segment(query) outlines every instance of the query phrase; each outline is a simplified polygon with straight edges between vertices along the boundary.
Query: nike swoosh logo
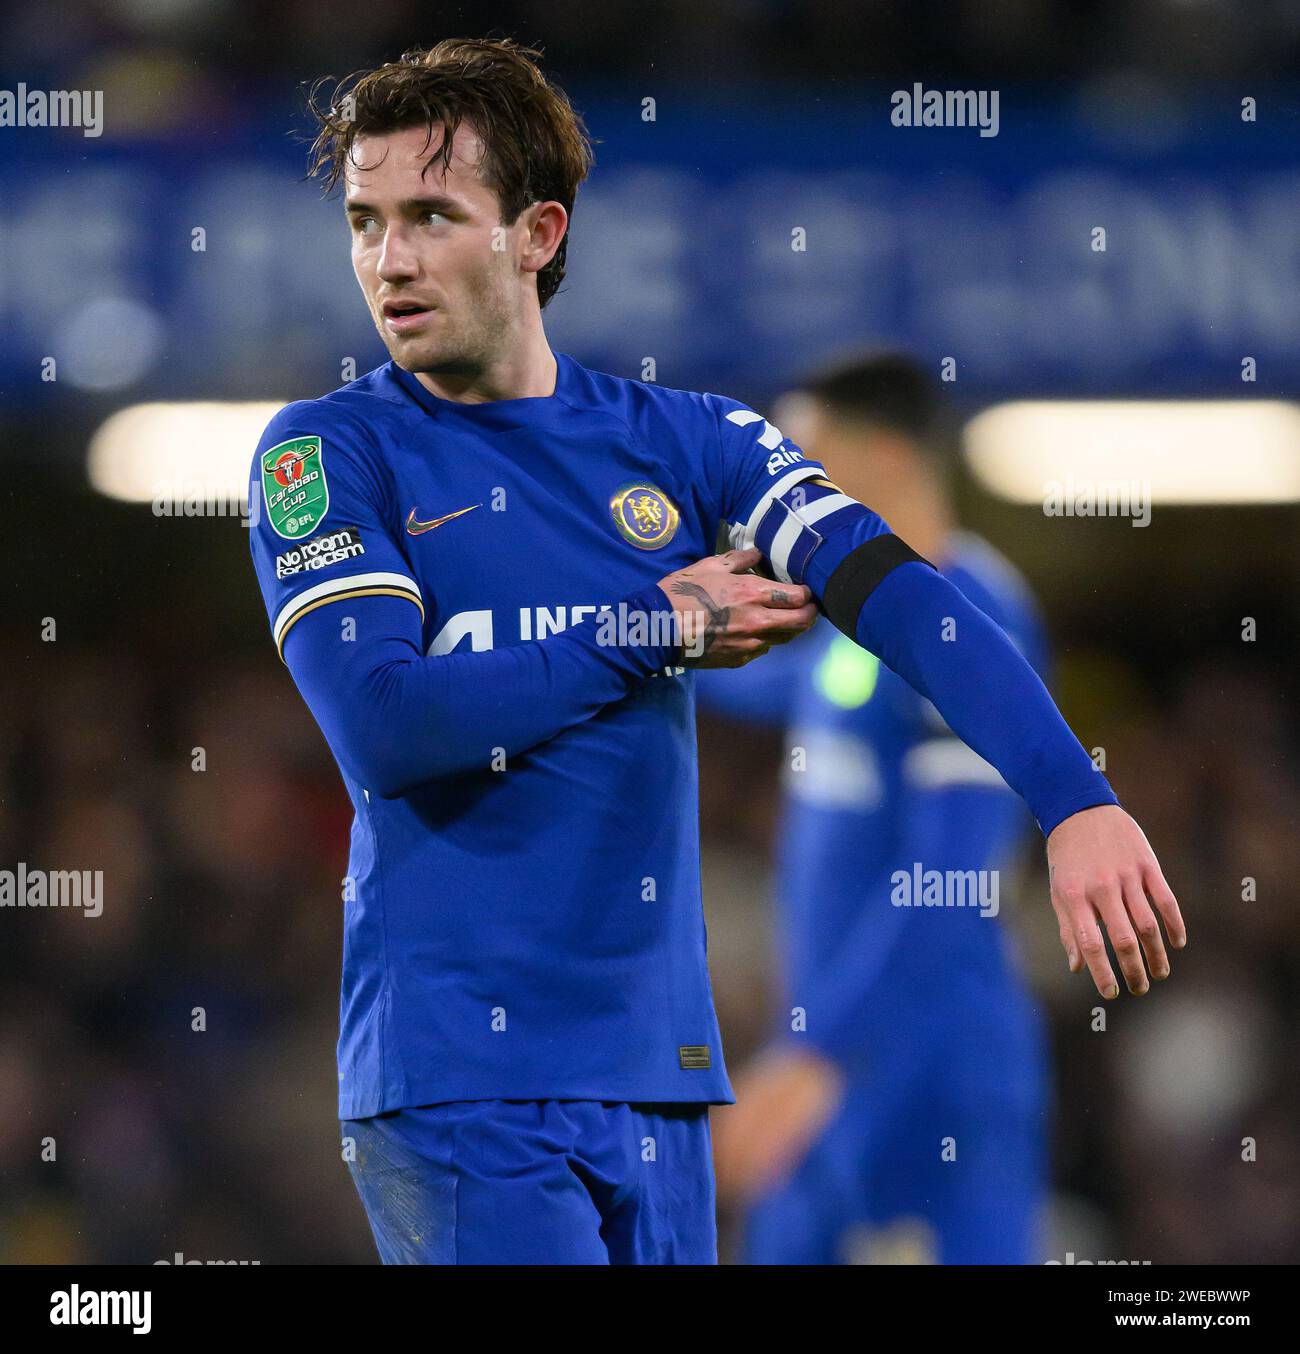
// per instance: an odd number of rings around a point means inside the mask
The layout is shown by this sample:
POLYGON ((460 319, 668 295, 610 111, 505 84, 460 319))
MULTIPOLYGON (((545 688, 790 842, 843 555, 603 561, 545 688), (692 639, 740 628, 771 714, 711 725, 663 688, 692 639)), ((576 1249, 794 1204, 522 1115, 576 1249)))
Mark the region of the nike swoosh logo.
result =
POLYGON ((412 535, 420 535, 446 523, 475 509, 482 504, 476 504, 468 507, 428 521, 419 521, 416 517, 416 508, 412 508, 405 525, 408 533, 412 535))

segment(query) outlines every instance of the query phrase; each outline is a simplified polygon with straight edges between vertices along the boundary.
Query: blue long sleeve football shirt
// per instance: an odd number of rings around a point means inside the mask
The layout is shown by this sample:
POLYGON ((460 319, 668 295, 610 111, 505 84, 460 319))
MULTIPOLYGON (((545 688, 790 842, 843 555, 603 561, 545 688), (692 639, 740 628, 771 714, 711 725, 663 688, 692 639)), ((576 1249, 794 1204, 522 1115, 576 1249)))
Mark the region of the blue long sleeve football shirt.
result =
POLYGON ((759 545, 777 578, 808 583, 832 619, 933 699, 951 725, 1025 796, 1045 832, 1075 809, 1114 800, 1029 667, 988 619, 758 414, 731 400, 613 378, 558 354, 554 395, 470 405, 441 400, 391 362, 321 399, 288 405, 268 425, 252 465, 252 553, 276 644, 336 757, 355 810, 345 902, 339 1073, 341 1118, 454 1099, 560 1099, 719 1103, 731 1099, 708 980, 700 886, 692 672, 681 667, 665 624, 671 607, 657 580, 712 552, 718 522, 729 523, 734 545, 759 545))

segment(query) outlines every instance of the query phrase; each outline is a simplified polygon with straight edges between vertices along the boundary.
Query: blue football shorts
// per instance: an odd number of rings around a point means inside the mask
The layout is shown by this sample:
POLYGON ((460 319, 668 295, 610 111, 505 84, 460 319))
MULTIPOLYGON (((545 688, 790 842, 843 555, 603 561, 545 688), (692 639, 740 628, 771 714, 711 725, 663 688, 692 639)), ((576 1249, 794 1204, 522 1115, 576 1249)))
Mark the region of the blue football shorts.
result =
POLYGON ((497 1100, 454 1102, 403 1109, 368 1118, 342 1121, 344 1151, 382 1259, 385 1264, 716 1264, 717 1256, 714 1185, 707 1104, 640 1105, 614 1102, 497 1100))

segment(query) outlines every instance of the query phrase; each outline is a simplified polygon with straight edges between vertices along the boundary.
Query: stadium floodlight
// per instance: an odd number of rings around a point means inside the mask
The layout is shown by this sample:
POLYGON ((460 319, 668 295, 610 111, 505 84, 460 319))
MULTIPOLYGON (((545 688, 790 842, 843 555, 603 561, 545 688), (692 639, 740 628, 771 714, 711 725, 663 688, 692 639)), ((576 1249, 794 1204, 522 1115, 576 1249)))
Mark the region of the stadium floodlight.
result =
POLYGON ((975 476, 988 491, 1017 503, 1042 503, 1054 494, 1070 495, 1100 486, 1141 483, 1154 504, 1264 504, 1300 501, 1300 406, 1279 401, 1115 401, 1020 401, 995 406, 974 417, 965 428, 965 456, 975 476))
POLYGON ((205 514, 221 503, 235 508, 246 500, 252 454, 268 422, 288 401, 243 402, 152 402, 129 406, 112 414, 92 436, 87 453, 87 475, 92 488, 109 497, 128 502, 155 504, 155 511, 178 515, 205 514))

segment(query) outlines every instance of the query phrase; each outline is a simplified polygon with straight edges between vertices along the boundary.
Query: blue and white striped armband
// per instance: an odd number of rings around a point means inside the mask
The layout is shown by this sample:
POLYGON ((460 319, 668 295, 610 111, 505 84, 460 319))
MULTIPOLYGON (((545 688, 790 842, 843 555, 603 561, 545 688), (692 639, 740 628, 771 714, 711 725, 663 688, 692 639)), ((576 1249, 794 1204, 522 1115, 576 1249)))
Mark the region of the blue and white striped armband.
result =
POLYGON ((755 508, 748 521, 733 527, 729 537, 732 548, 759 548, 767 558, 776 579, 811 586, 829 619, 844 633, 855 640, 861 607, 888 572, 906 562, 930 563, 890 531, 883 519, 810 467, 801 467, 778 480, 755 508), (814 577, 809 576, 810 564, 820 550, 814 577))
POLYGON ((841 491, 812 466, 804 466, 791 471, 776 481, 755 507, 748 520, 732 527, 728 536, 732 547, 738 549, 757 548, 766 556, 775 577, 781 581, 802 583, 809 560, 826 537, 869 511, 841 491))

